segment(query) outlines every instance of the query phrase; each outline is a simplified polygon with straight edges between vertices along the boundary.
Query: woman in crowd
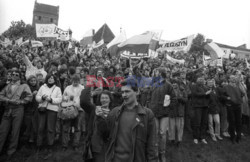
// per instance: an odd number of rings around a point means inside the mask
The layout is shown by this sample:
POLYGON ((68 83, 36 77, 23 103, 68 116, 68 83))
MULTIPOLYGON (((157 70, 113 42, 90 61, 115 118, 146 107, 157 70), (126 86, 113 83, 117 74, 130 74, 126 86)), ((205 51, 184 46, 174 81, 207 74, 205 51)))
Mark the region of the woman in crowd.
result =
POLYGON ((220 135, 220 115, 219 117, 220 107, 221 107, 218 94, 219 94, 217 90, 216 91, 215 82, 213 79, 209 81, 208 80, 207 84, 211 91, 210 96, 209 94, 208 112, 208 120, 209 132, 213 141, 222 140, 222 137, 220 135), (215 124, 215 130, 214 127, 214 122, 215 124))
POLYGON ((209 94, 211 93, 211 90, 208 89, 206 85, 206 83, 204 77, 198 77, 197 79, 197 83, 193 85, 192 86, 191 90, 192 100, 192 105, 194 113, 193 120, 193 131, 194 143, 198 145, 199 139, 202 143, 207 144, 205 137, 207 125, 208 107, 209 94))
POLYGON ((180 83, 175 79, 174 78, 171 82, 175 93, 178 101, 176 105, 176 106, 171 107, 169 113, 169 139, 171 143, 172 143, 176 142, 177 146, 179 146, 181 141, 182 141, 184 125, 184 120, 185 106, 187 102, 188 97, 187 93, 185 89, 180 89, 179 86, 180 83), (176 138, 177 136, 177 140, 176 138))
POLYGON ((105 159, 106 142, 108 137, 104 134, 100 132, 105 132, 105 130, 100 131, 99 128, 101 127, 97 127, 97 122, 104 122, 101 120, 97 120, 96 115, 96 113, 101 114, 103 118, 106 118, 108 114, 113 107, 112 105, 113 103, 113 97, 111 93, 109 91, 105 90, 100 93, 98 97, 97 103, 95 106, 91 101, 91 87, 85 87, 87 88, 83 90, 81 94, 80 101, 81 106, 88 115, 89 121, 88 119, 87 128, 87 134, 85 139, 84 160, 90 160, 91 157, 94 162, 103 162, 105 159), (102 111, 95 112, 96 110, 96 105, 100 105, 102 111), (93 157, 88 156, 88 145, 91 149, 91 152, 93 156, 93 157), (88 144, 89 140, 91 142, 88 144))
POLYGON ((74 127, 73 144, 74 149, 77 150, 78 150, 81 134, 81 127, 82 123, 85 119, 84 118, 84 114, 83 110, 80 106, 80 99, 79 99, 81 92, 84 88, 81 84, 80 86, 80 76, 79 78, 78 74, 74 74, 71 79, 72 85, 67 86, 63 94, 63 100, 64 102, 73 101, 74 105, 77 109, 79 113, 77 117, 73 119, 63 120, 62 121, 63 128, 62 135, 62 140, 63 150, 66 150, 68 146, 68 143, 70 139, 70 135, 71 127, 72 125, 74 127))
MULTIPOLYGON (((93 125, 93 133, 91 139, 91 144, 93 155, 94 162, 101 162, 105 160, 105 152, 107 148, 106 149, 107 136, 101 134, 96 125, 97 125, 96 122, 100 122, 101 121, 97 121, 97 119, 95 115, 94 114, 93 125)), ((109 91, 105 90, 99 95, 98 100, 97 107, 101 107, 101 109, 102 111, 95 112, 98 114, 102 114, 102 117, 105 119, 112 108, 113 98, 112 94, 109 91)))
POLYGON ((38 123, 37 117, 38 117, 37 111, 38 105, 37 100, 36 102, 36 97, 35 97, 39 89, 39 85, 38 84, 37 79, 34 75, 30 75, 27 81, 27 83, 29 86, 31 90, 33 97, 32 102, 29 103, 25 106, 24 117, 25 132, 25 136, 26 134, 28 138, 28 142, 33 143, 35 139, 37 131, 38 123))
POLYGON ((56 77, 53 75, 51 75, 50 74, 46 76, 45 83, 39 90, 36 97, 36 101, 39 103, 38 110, 38 119, 39 123, 38 130, 37 145, 39 150, 40 150, 43 142, 44 132, 45 131, 46 131, 47 139, 47 143, 49 151, 48 157, 49 156, 50 156, 52 151, 52 147, 54 143, 55 133, 56 126, 57 114, 59 107, 60 102, 61 104, 62 98, 62 94, 60 89, 56 84, 56 77))

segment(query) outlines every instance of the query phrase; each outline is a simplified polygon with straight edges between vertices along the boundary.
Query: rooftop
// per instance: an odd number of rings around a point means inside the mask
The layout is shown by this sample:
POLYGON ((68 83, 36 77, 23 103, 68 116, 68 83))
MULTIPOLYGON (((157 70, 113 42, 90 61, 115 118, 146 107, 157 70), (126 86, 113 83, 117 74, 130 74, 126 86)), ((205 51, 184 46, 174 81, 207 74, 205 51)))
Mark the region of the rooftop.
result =
POLYGON ((58 15, 59 13, 59 6, 54 6, 40 3, 36 2, 35 1, 34 12, 43 12, 55 15, 58 15))
POLYGON ((250 52, 250 49, 247 49, 242 46, 236 47, 223 44, 219 43, 215 43, 220 47, 223 48, 227 48, 237 50, 248 52, 250 52))

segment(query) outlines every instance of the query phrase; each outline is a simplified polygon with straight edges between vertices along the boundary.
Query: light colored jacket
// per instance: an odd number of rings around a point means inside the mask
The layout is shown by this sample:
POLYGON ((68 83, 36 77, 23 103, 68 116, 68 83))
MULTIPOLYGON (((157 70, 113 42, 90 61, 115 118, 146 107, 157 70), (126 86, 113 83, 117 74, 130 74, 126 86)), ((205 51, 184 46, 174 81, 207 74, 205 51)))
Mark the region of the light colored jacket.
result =
POLYGON ((58 112, 59 106, 62 101, 62 93, 60 88, 55 85, 50 88, 45 84, 41 86, 36 96, 36 100, 39 104, 38 108, 39 107, 46 107, 47 105, 47 109, 50 110, 58 112), (43 100, 42 101, 42 97, 43 95, 47 95, 51 97, 52 101, 52 103, 48 103, 47 101, 43 100))
POLYGON ((77 87, 73 87, 73 85, 70 85, 65 88, 63 95, 63 100, 67 100, 68 101, 70 100, 70 96, 74 96, 74 97, 73 101, 75 102, 75 106, 81 111, 83 111, 83 110, 80 105, 80 98, 81 92, 84 88, 85 87, 79 84, 79 86, 77 87))
POLYGON ((41 73, 43 75, 43 79, 45 79, 47 75, 47 72, 43 69, 45 68, 38 69, 37 67, 33 66, 28 57, 25 55, 23 59, 24 62, 26 66, 27 67, 25 77, 26 75, 26 79, 28 79, 30 75, 35 75, 36 77, 36 74, 41 73))

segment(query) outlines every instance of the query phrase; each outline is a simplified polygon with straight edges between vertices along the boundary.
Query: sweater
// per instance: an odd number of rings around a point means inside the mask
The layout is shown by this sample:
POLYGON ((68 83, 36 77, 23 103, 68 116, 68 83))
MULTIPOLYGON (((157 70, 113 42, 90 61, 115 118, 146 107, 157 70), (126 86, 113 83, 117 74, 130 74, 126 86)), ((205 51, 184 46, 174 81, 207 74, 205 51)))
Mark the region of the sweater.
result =
POLYGON ((83 110, 80 105, 80 98, 81 92, 84 88, 84 86, 80 85, 76 87, 72 86, 74 85, 70 85, 66 87, 63 94, 63 99, 66 100, 70 100, 70 96, 74 96, 74 97, 73 101, 77 104, 74 105, 81 111, 83 111, 83 110))
POLYGON ((232 86, 233 85, 228 85, 224 87, 225 89, 225 95, 231 98, 229 99, 231 100, 227 101, 227 105, 241 105, 243 101, 242 97, 244 96, 243 92, 240 89, 240 88, 232 86))
POLYGON ((50 110, 58 112, 59 106, 59 105, 62 101, 62 96, 61 89, 55 85, 50 88, 45 84, 42 86, 41 86, 36 96, 36 100, 39 104, 38 108, 39 107, 46 107, 47 105, 47 109, 50 110), (47 96, 51 97, 52 101, 53 102, 49 103, 45 100, 42 100, 42 96, 44 95, 49 95, 47 96))
POLYGON ((115 152, 113 161, 125 162, 129 160, 132 153, 132 131, 134 123, 136 116, 136 109, 128 110, 130 109, 124 108, 124 110, 121 115, 118 128, 117 137, 115 147, 115 152))

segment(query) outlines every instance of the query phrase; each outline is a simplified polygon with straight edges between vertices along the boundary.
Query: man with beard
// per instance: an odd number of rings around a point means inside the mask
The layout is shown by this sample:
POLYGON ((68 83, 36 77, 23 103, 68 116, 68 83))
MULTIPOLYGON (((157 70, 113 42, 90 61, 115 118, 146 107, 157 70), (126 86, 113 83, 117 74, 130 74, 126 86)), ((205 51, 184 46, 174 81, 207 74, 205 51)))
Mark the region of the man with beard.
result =
POLYGON ((137 101, 138 89, 137 82, 134 78, 130 78, 121 83, 122 87, 121 88, 122 96, 124 100, 123 104, 113 109, 106 118, 103 118, 103 112, 101 108, 96 108, 96 113, 98 122, 97 126, 100 130, 106 134, 109 134, 108 147, 106 152, 106 156, 105 161, 110 162, 146 162, 144 161, 153 162, 157 162, 158 160, 157 138, 156 133, 156 125, 153 112, 149 109, 141 106, 137 101))

